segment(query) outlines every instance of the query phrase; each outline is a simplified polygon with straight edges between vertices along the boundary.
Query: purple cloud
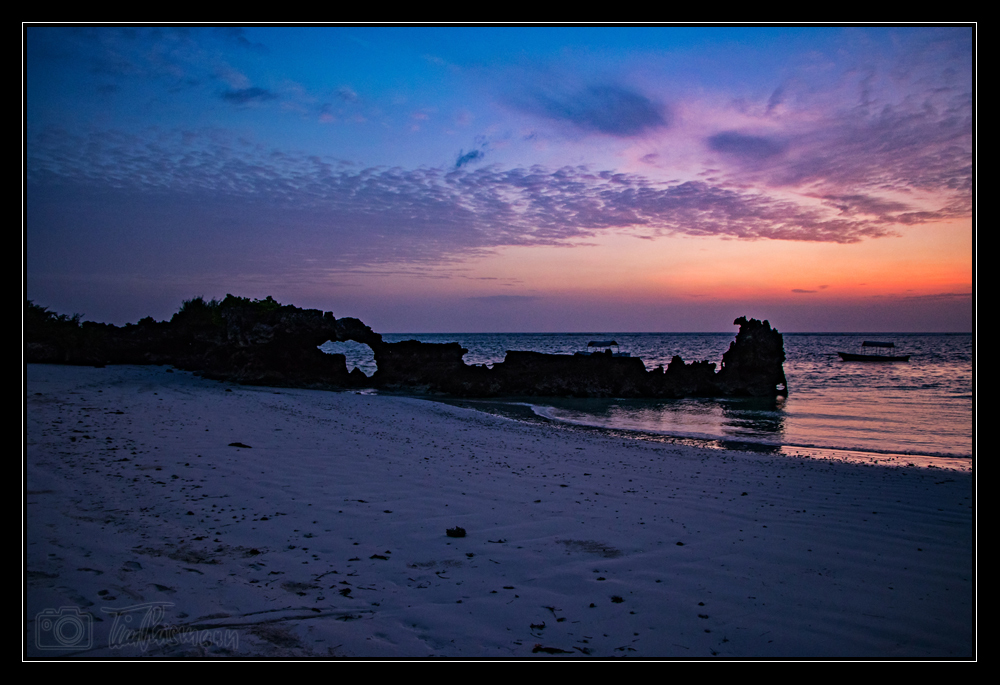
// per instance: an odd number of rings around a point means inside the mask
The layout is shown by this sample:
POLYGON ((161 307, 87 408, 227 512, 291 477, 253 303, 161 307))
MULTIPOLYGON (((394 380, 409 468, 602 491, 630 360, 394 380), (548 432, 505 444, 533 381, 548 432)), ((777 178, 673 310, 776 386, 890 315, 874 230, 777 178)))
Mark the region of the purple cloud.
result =
POLYGON ((971 211, 972 165, 972 106, 970 93, 958 85, 951 87, 929 87, 906 101, 876 107, 872 102, 848 109, 835 110, 797 125, 792 116, 779 139, 725 130, 706 139, 709 148, 722 154, 729 166, 717 178, 733 185, 755 185, 759 187, 807 189, 845 217, 864 215, 879 216, 899 224, 921 223, 937 219, 966 215, 971 211), (912 206, 899 200, 904 195, 912 197, 915 190, 944 198, 942 205, 932 209, 912 206), (888 192, 896 199, 885 199, 888 192))
POLYGON ((709 146, 712 150, 747 160, 761 160, 780 155, 785 149, 785 145, 780 142, 767 137, 748 135, 733 131, 728 131, 713 136, 708 139, 709 146))
MULTIPOLYGON (((288 263, 319 262, 324 268, 355 269, 370 265, 440 261, 510 245, 558 245, 591 238, 607 230, 630 229, 646 239, 670 234, 845 243, 894 234, 895 215, 844 212, 843 205, 891 211, 899 206, 854 196, 831 199, 829 208, 805 205, 763 192, 705 182, 657 182, 640 175, 578 167, 476 168, 371 168, 359 170, 335 159, 271 151, 218 134, 165 133, 152 140, 111 132, 79 137, 51 130, 31 142, 27 171, 29 199, 29 236, 46 232, 42 217, 89 237, 91 244, 118 244, 112 235, 158 235, 161 242, 175 235, 188 260, 193 253, 225 250, 231 259, 285 259, 288 263), (236 240, 246 255, 232 249, 236 240)), ((165 253, 150 250, 151 260, 165 253)))
POLYGON ((942 110, 930 105, 917 109, 887 107, 872 117, 859 113, 846 113, 834 119, 823 129, 810 132, 809 140, 799 139, 797 153, 787 163, 776 165, 771 176, 773 181, 786 185, 804 185, 812 183, 835 184, 842 187, 867 186, 896 189, 915 188, 946 191, 971 196, 971 104, 959 98, 942 110))
POLYGON ((705 137, 706 148, 719 155, 712 158, 720 172, 705 181, 729 187, 754 187, 766 193, 779 188, 815 197, 846 219, 868 219, 905 225, 969 215, 972 201, 972 123, 973 119, 971 30, 944 29, 939 31, 901 31, 891 46, 872 44, 857 52, 835 77, 819 86, 823 78, 814 70, 797 74, 793 70, 769 96, 755 103, 739 102, 734 105, 743 121, 756 117, 761 128, 744 122, 745 130, 722 129, 705 137))
POLYGON ((842 215, 849 215, 864 214, 886 216, 894 212, 898 213, 905 211, 911 207, 903 203, 866 195, 858 194, 856 195, 830 195, 824 196, 825 203, 839 210, 842 215))

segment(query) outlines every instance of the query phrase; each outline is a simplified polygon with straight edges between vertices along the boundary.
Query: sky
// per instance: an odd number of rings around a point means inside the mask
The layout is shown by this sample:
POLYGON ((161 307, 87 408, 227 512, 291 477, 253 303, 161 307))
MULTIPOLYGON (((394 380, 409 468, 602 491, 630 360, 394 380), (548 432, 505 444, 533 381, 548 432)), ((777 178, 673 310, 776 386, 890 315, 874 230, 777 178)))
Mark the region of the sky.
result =
POLYGON ((973 326, 973 28, 966 26, 864 27, 71 27, 35 25, 23 28, 23 258, 25 297, 55 311, 120 325, 147 316, 167 320, 189 298, 263 297, 361 319, 378 332, 732 331, 736 316, 768 319, 780 332, 962 332, 973 326))

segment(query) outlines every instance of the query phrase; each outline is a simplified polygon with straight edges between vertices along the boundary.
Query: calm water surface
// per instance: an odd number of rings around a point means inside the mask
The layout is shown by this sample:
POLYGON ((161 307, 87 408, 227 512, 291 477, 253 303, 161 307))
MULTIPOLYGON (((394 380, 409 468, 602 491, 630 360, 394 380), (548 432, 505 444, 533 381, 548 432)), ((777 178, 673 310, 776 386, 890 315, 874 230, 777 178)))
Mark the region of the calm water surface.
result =
MULTIPOLYGON (((672 400, 555 399, 525 398, 520 402, 538 416, 565 423, 701 440, 914 455, 930 457, 971 458, 973 447, 973 336, 966 334, 784 334, 789 395, 786 399, 694 399, 672 400), (856 352, 864 339, 895 341, 897 353, 912 355, 907 363, 842 363, 836 351, 856 352)), ((567 355, 585 348, 588 340, 614 338, 623 350, 642 358, 648 369, 667 364, 676 353, 687 362, 705 360, 719 363, 735 334, 584 333, 578 334, 396 334, 383 336, 388 343, 411 339, 427 342, 458 342, 470 351, 463 357, 467 364, 491 364, 502 361, 507 350, 526 350, 567 355)), ((357 366, 370 375, 376 368, 368 347, 352 343, 326 344, 321 349, 348 354, 348 368, 357 366)))

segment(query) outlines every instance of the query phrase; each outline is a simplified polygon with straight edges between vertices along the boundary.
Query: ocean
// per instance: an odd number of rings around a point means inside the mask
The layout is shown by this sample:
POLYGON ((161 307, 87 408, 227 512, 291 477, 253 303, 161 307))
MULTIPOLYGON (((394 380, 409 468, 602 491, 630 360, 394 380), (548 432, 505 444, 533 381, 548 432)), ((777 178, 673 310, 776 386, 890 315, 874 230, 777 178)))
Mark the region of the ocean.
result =
MULTIPOLYGON (((834 454, 876 462, 890 456, 905 463, 907 457, 922 464, 965 462, 970 469, 973 452, 973 340, 971 334, 785 334, 784 339, 789 397, 776 399, 740 398, 661 400, 511 398, 502 402, 465 402, 461 404, 493 412, 701 445, 824 456, 834 454), (909 362, 863 363, 840 361, 837 351, 858 352, 863 340, 893 340, 897 355, 911 354, 909 362)), ((507 350, 526 350, 566 355, 586 348, 588 340, 616 339, 622 351, 641 358, 648 369, 667 364, 676 353, 687 362, 706 360, 719 364, 736 333, 602 333, 556 334, 383 334, 386 343, 413 339, 432 343, 457 342, 469 350, 464 359, 467 364, 492 364, 503 360, 507 350)), ((348 369, 356 366, 370 376, 376 369, 369 347, 353 343, 326 343, 321 349, 348 355, 348 369)))

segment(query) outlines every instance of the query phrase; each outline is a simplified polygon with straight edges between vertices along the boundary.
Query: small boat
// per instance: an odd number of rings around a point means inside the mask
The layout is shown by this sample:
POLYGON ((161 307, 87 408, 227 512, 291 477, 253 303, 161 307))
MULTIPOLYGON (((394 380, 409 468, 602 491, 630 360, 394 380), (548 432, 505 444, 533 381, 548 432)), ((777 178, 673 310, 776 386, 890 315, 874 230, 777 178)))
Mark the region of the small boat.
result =
POLYGON ((580 356, 607 355, 615 357, 630 357, 630 353, 626 352, 621 352, 618 343, 613 340, 588 341, 587 351, 579 351, 574 354, 580 356))
POLYGON ((879 350, 894 350, 895 346, 893 342, 862 341, 862 353, 858 354, 842 352, 837 353, 843 361, 878 362, 907 362, 911 355, 897 356, 889 354, 881 354, 879 350), (867 352, 867 348, 874 348, 876 352, 867 352))

